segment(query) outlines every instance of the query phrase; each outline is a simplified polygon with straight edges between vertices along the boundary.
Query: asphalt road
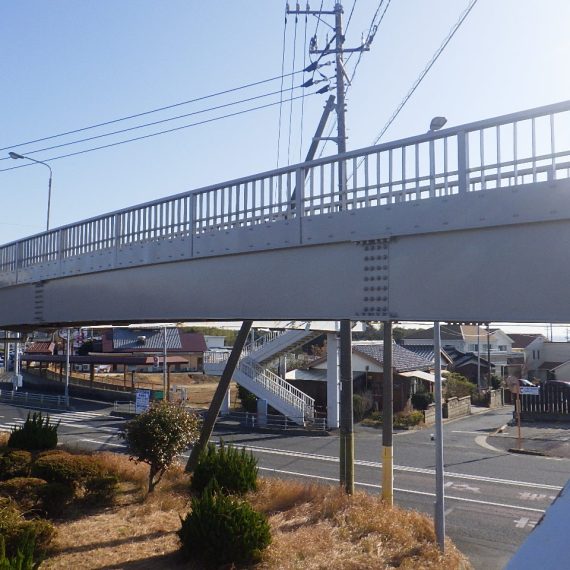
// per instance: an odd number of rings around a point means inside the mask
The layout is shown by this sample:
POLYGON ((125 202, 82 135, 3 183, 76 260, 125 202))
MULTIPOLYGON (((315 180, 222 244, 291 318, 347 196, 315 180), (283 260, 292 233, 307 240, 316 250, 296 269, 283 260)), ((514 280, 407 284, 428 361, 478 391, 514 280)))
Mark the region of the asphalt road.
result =
MULTIPOLYGON (((476 569, 487 570, 501 569, 532 529, 568 478, 570 460, 510 454, 492 447, 486 441, 486 436, 511 418, 512 410, 507 408, 448 423, 444 426, 444 440, 446 503, 446 532, 470 559, 476 569)), ((214 436, 247 447, 257 456, 261 473, 332 483, 338 482, 338 437, 324 436, 240 432, 219 427, 214 436)), ((394 437, 394 483, 396 504, 432 515, 435 496, 434 446, 429 429, 397 433, 394 437)), ((52 412, 52 419, 60 420, 60 440, 68 444, 95 449, 126 451, 125 447, 117 437, 124 419, 110 415, 112 408, 105 404, 74 401, 75 410, 67 412, 52 412)), ((371 428, 361 428, 356 431, 355 472, 357 487, 376 494, 381 491, 381 432, 371 428)), ((0 429, 7 429, 25 419, 28 410, 0 403, 0 429)))

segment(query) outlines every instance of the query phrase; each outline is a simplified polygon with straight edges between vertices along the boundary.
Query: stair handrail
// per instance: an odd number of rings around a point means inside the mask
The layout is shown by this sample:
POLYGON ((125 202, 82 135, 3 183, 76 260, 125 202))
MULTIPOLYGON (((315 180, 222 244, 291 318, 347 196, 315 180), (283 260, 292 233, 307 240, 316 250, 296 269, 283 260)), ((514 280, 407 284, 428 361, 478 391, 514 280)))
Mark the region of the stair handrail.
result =
POLYGON ((260 384, 269 391, 277 395, 283 400, 301 410, 303 416, 312 418, 314 414, 314 399, 309 396, 276 374, 261 366, 251 358, 247 357, 240 361, 238 368, 254 381, 260 384))

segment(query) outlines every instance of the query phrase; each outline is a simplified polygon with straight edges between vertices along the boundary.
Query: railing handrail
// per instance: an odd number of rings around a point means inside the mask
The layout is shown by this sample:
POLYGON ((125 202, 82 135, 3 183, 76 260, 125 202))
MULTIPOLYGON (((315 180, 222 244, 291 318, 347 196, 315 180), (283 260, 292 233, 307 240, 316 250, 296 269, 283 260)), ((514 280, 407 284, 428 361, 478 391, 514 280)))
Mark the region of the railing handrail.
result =
POLYGON ((313 168, 333 162, 347 160, 385 151, 450 137, 464 133, 468 133, 489 128, 560 113, 570 111, 570 100, 478 121, 444 129, 434 132, 430 132, 375 145, 340 154, 321 158, 255 174, 251 176, 242 177, 138 204, 61 226, 1 245, 0 250, 44 236, 55 236, 60 232, 88 224, 98 222, 135 211, 210 192, 217 189, 241 185, 253 181, 260 180, 306 169, 313 168))

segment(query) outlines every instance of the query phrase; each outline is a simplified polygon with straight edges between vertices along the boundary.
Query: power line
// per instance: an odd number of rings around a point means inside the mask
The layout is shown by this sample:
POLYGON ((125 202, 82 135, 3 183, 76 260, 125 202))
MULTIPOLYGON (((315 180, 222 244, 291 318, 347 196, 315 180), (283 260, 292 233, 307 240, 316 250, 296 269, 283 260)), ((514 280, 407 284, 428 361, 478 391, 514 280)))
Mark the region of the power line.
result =
MULTIPOLYGON (((291 164, 290 163, 290 149, 291 143, 292 123, 293 103, 292 94, 292 90, 291 93, 290 102, 289 123, 288 144, 287 159, 287 165, 291 164)), ((295 66, 296 54, 297 33, 298 25, 298 17, 296 14, 295 19, 295 23, 293 43, 293 51, 292 70, 295 66)))
POLYGON ((377 144, 399 114, 407 102, 430 70, 469 14, 476 4, 478 0, 470 0, 467 7, 453 26, 447 36, 432 57, 424 69, 420 74, 406 95, 396 109, 390 118, 372 144, 377 144))
MULTIPOLYGON (((162 111, 200 101, 252 87, 289 77, 291 74, 281 75, 243 85, 196 98, 153 109, 92 125, 32 140, 9 145, 0 149, 0 151, 11 149, 48 140, 55 138, 69 135, 88 130, 143 116, 162 111)), ((304 73, 304 70, 292 71, 292 74, 304 73)))
MULTIPOLYGON (((301 101, 300 127, 300 133, 299 156, 299 162, 302 162, 303 134, 304 110, 304 105, 305 101, 304 96, 301 101)), ((306 13, 305 18, 304 34, 303 57, 303 68, 306 69, 307 43, 307 38, 308 16, 306 13)))
MULTIPOLYGON (((265 94, 252 97, 216 106, 205 109, 168 118, 123 129, 72 141, 26 152, 26 155, 33 154, 81 143, 99 139, 106 137, 136 130, 165 123, 183 118, 217 110, 244 103, 249 102, 278 94, 281 91, 274 91, 265 94)), ((9 160, 9 157, 2 157, 0 161, 9 160)), ((302 87, 301 85, 290 89, 294 90, 302 87)))
POLYGON ((287 12, 285 12, 284 27, 283 33, 282 50, 281 76, 280 95, 280 106, 279 110, 278 131, 277 151, 277 155, 276 168, 279 168, 280 150, 281 129, 282 123, 283 94, 284 74, 286 39, 287 16, 287 12))
MULTIPOLYGON (((278 100, 277 102, 270 103, 224 115, 189 124, 158 132, 142 136, 92 148, 81 151, 44 159, 45 162, 57 160, 117 146, 128 143, 146 139, 157 136, 182 130, 187 128, 201 125, 227 118, 233 117, 254 111, 271 107, 279 104, 278 100)), ((17 169, 33 166, 33 164, 23 164, 23 165, 2 169, 0 169, 0 172, 4 172, 17 169)), ((314 92, 306 95, 306 97, 318 94, 318 92, 314 92)), ((293 98, 293 100, 301 98, 301 95, 293 98)))

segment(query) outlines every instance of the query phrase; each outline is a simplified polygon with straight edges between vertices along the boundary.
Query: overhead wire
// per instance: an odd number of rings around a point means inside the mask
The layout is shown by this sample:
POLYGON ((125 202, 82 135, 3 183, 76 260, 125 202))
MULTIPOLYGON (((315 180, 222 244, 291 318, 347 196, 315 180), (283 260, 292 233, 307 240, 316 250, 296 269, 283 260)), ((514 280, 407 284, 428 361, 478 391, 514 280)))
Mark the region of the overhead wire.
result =
MULTIPOLYGON (((302 96, 301 103, 300 126, 300 133, 299 156, 299 162, 302 162, 303 136, 304 109, 305 100, 302 96)), ((307 43, 307 34, 308 16, 309 15, 305 14, 304 40, 303 53, 303 69, 307 68, 306 67, 307 43)))
MULTIPOLYGON (((290 149, 291 145, 292 125, 293 106, 292 91, 291 92, 289 115, 289 125, 288 140, 287 161, 287 165, 291 164, 290 163, 290 149)), ((292 69, 295 69, 296 51, 297 38, 298 22, 298 17, 299 16, 295 15, 295 23, 293 43, 293 50, 292 69)))
POLYGON ((476 4, 478 0, 470 0, 466 8, 457 21, 452 27, 444 40, 434 54, 424 69, 417 78, 408 92, 395 110, 372 144, 377 144, 399 114, 405 105, 412 96, 427 74, 433 66, 465 20, 476 4))
MULTIPOLYGON (((136 118, 204 100, 260 85, 281 79, 283 81, 284 77, 289 77, 290 74, 283 75, 283 70, 281 75, 280 75, 224 90, 203 96, 171 104, 146 111, 129 115, 95 124, 48 136, 36 139, 13 144, 0 148, 0 151, 16 148, 48 140, 81 132, 88 130, 105 126, 119 122, 136 118)), ((304 69, 291 72, 294 74, 304 73, 304 69)))
POLYGON ((278 129, 277 152, 276 168, 279 168, 280 152, 281 129, 282 123, 283 95, 284 75, 286 39, 287 17, 287 11, 285 11, 284 28, 283 32, 282 49, 281 77, 280 96, 280 105, 279 110, 278 129))
MULTIPOLYGON (((275 106, 280 103, 277 101, 228 114, 181 126, 166 130, 116 142, 67 154, 43 159, 48 162, 96 151, 150 138, 157 136, 182 130, 188 128, 214 122, 223 119, 238 116, 250 112, 275 106)), ((0 169, 1 172, 23 168, 34 165, 33 164, 25 164, 8 168, 0 169)), ((304 96, 308 97, 319 93, 316 91, 304 96)), ((301 94, 292 99, 295 100, 301 98, 301 94)))
MULTIPOLYGON (((240 104, 249 102, 278 94, 280 91, 271 92, 227 103, 188 113, 135 126, 85 138, 33 150, 26 152, 27 155, 35 154, 46 151, 82 143, 132 131, 169 122, 183 118, 217 110, 240 104)), ((0 161, 9 160, 11 157, 1 157, 0 161)), ((290 88, 293 90, 302 88, 302 85, 290 88)))

